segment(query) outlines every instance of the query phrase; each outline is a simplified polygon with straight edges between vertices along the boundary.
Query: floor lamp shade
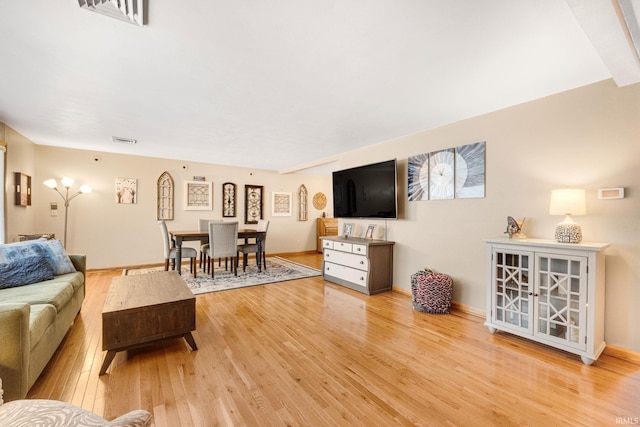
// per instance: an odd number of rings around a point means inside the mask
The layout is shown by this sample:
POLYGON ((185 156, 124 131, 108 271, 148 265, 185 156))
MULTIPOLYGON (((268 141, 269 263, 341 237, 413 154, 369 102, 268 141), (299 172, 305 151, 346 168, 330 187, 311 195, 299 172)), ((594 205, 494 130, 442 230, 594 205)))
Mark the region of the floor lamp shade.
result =
POLYGON ((564 221, 558 224, 555 231, 555 240, 561 243, 580 243, 582 240, 582 234, 581 227, 572 220, 572 215, 586 215, 586 198, 584 189, 557 189, 552 190, 549 209, 549 215, 565 215, 564 221))
POLYGON ((86 184, 82 185, 75 194, 69 195, 69 190, 75 181, 71 178, 67 177, 63 177, 60 181, 65 190, 64 193, 59 190, 57 179, 49 179, 44 181, 44 185, 56 191, 63 199, 65 208, 64 221, 64 237, 63 244, 66 250, 67 246, 68 213, 69 202, 74 198, 81 194, 87 193, 91 192, 91 187, 86 184))

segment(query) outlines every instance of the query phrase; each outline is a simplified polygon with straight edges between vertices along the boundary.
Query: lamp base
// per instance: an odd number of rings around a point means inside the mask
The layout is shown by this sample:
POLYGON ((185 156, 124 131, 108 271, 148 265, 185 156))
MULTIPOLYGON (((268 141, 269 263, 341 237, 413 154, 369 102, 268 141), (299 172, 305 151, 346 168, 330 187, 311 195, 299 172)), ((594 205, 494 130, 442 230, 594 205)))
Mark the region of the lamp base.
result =
POLYGON ((578 224, 574 223, 561 222, 557 226, 555 230, 555 238, 557 242, 562 243, 580 243, 582 240, 582 233, 581 228, 578 224))

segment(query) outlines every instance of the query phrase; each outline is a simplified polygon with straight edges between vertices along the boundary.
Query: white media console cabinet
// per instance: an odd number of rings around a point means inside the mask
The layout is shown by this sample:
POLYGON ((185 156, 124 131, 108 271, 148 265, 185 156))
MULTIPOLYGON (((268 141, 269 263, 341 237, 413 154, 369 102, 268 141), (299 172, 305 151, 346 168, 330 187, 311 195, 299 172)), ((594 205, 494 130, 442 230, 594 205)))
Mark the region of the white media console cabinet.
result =
POLYGON ((338 236, 321 236, 323 251, 323 279, 355 290, 370 295, 392 289, 393 278, 393 249, 395 242, 383 240, 379 240, 351 237, 347 238, 338 236))

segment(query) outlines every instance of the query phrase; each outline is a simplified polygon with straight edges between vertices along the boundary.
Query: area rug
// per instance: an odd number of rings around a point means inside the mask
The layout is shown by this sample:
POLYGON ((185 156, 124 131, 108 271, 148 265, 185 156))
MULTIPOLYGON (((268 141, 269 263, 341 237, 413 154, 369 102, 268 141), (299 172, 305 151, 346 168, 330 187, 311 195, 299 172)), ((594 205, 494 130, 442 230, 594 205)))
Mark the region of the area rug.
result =
MULTIPOLYGON (((319 270, 286 260, 279 257, 268 257, 266 271, 263 265, 262 272, 258 272, 255 260, 250 260, 250 264, 246 266, 246 271, 242 273, 242 265, 238 269, 238 277, 234 276, 231 270, 225 271, 223 259, 221 267, 215 262, 214 278, 199 270, 195 279, 190 272, 188 265, 184 265, 181 271, 182 277, 191 289, 194 294, 200 294, 274 283, 317 276, 321 274, 319 270)), ((123 269, 123 275, 143 274, 156 271, 164 271, 164 266, 139 269, 123 269)))

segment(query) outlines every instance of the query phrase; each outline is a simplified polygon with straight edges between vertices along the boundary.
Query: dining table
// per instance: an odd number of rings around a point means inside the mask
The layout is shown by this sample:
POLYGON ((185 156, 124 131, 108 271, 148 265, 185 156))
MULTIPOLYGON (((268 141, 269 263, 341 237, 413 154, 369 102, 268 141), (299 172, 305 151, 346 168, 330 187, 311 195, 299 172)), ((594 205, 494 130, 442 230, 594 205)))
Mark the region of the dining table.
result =
MULTIPOLYGON (((182 244, 186 241, 198 241, 202 244, 209 243, 209 235, 208 231, 190 230, 184 230, 182 231, 169 231, 170 237, 175 248, 176 252, 175 259, 176 265, 181 266, 182 264, 182 244)), ((262 257, 263 243, 266 235, 266 231, 259 231, 255 229, 238 229, 238 240, 243 239, 245 243, 251 238, 255 238, 258 251, 256 255, 257 261, 258 272, 262 272, 262 257)), ((180 273, 180 268, 175 269, 180 273)))

